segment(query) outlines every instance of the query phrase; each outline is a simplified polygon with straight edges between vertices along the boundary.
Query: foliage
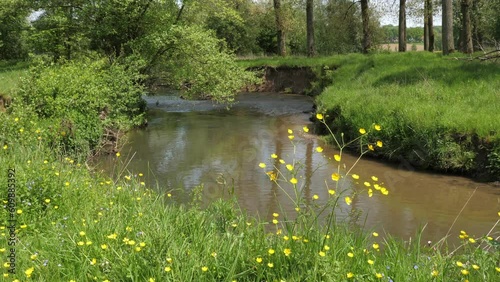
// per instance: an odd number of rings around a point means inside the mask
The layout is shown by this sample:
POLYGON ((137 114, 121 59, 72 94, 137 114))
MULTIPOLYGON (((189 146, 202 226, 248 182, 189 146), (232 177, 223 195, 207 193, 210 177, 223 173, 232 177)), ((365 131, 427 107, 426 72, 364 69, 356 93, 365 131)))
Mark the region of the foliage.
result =
POLYGON ((67 151, 77 153, 85 153, 92 149, 96 149, 105 128, 120 130, 126 130, 132 127, 142 125, 145 121, 145 105, 142 99, 143 89, 137 82, 138 78, 135 71, 117 63, 111 64, 102 59, 73 61, 62 64, 49 64, 42 61, 32 67, 29 76, 22 79, 19 90, 14 94, 13 115, 34 115, 41 120, 47 120, 49 124, 47 128, 38 130, 46 130, 51 133, 44 137, 51 137, 52 146, 67 151))
POLYGON ((28 25, 27 17, 30 12, 24 0, 5 0, 0 2, 0 60, 23 59, 27 58, 26 32, 28 25))

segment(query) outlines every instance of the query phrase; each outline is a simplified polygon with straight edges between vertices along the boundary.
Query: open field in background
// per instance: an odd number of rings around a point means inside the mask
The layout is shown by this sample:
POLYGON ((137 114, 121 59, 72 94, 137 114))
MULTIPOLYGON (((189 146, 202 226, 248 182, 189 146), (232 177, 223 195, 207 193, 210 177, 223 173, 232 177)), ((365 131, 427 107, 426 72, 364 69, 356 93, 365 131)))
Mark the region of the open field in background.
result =
MULTIPOLYGON (((411 51, 424 51, 424 47, 423 43, 410 43, 406 44, 406 49, 408 52, 411 51)), ((382 50, 386 50, 394 52, 398 52, 399 44, 397 43, 386 43, 388 44, 383 44, 379 45, 379 48, 382 50)))
POLYGON ((26 74, 28 67, 28 62, 12 62, 0 61, 0 94, 6 94, 14 89, 20 77, 26 74))

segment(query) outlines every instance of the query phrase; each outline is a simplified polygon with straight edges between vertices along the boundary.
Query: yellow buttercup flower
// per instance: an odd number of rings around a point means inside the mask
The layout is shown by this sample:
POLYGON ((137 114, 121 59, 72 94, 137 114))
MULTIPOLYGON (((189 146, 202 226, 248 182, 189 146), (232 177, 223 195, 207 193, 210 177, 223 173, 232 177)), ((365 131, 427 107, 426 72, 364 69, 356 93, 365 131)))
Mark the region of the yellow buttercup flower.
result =
POLYGON ((381 126, 377 124, 375 124, 374 127, 375 130, 380 131, 381 130, 381 126))
POLYGON ((383 142, 379 140, 376 142, 376 146, 381 147, 383 147, 383 142))
POLYGON ((378 177, 374 176, 371 176, 371 179, 374 181, 378 181, 378 177))
POLYGON ((462 269, 461 272, 463 275, 468 275, 469 273, 470 272, 466 269, 462 269))
POLYGON ((366 262, 368 262, 368 264, 373 265, 374 263, 374 261, 370 259, 366 262))
POLYGON ((207 272, 208 271, 208 267, 206 266, 204 266, 200 269, 204 272, 207 272))
POLYGON ((289 256, 291 253, 291 249, 287 248, 285 248, 284 251, 285 256, 289 256))
POLYGON ((380 279, 384 276, 383 275, 379 273, 376 273, 375 276, 380 279))
POLYGON ((353 258, 354 256, 355 255, 351 252, 350 251, 347 255, 348 257, 353 258))
POLYGON ((379 244, 375 243, 372 245, 373 248, 377 250, 378 248, 379 250, 379 244))
POLYGON ((319 255, 322 257, 326 256, 326 253, 322 251, 321 252, 320 250, 319 255))
POLYGON ((374 146, 372 144, 368 144, 368 148, 370 151, 374 151, 374 146))
POLYGON ((472 268, 475 270, 479 270, 480 268, 478 265, 474 264, 473 263, 472 268))
POLYGON ((295 139, 294 138, 294 135, 290 135, 287 137, 291 140, 295 139))
POLYGON ((360 128, 359 131, 359 133, 363 135, 366 134, 366 130, 364 128, 360 128))
POLYGON ((317 115, 316 113, 316 118, 319 120, 323 120, 323 118, 324 118, 322 114, 318 113, 317 115))
POLYGON ((279 161, 281 164, 285 164, 285 161, 282 159, 279 160, 279 161))
POLYGON ((121 155, 118 151, 116 154, 116 157, 120 157, 121 155))
POLYGON ((289 171, 292 171, 294 168, 294 166, 290 164, 287 164, 286 167, 289 171))
POLYGON ((293 134, 293 131, 290 129, 287 130, 288 134, 293 134))
POLYGON ((469 242, 471 243, 475 243, 477 241, 473 238, 469 238, 469 242))
POLYGON ((170 272, 172 270, 171 267, 167 266, 164 268, 165 273, 166 272, 170 272))
POLYGON ((290 179, 290 183, 295 184, 299 183, 297 182, 299 181, 295 178, 291 178, 293 179, 290 179))
POLYGON ((373 191, 370 187, 370 189, 368 189, 368 193, 369 197, 372 197, 373 195, 373 191))
POLYGON ((341 156, 337 154, 335 154, 334 157, 335 161, 340 162, 341 160, 341 156))
POLYGON ((359 175, 355 174, 352 174, 352 178, 356 180, 360 179, 359 178, 359 175))
POLYGON ((266 265, 270 268, 273 268, 274 266, 274 264, 270 262, 266 265))
POLYGON ((261 257, 257 257, 256 260, 257 263, 262 263, 263 259, 261 257))
POLYGON ((463 267, 463 263, 459 261, 457 261, 456 264, 458 267, 463 267))
POLYGON ((277 155, 273 153, 272 155, 271 153, 271 158, 275 159, 279 157, 277 155))
POLYGON ((309 128, 306 126, 304 126, 303 129, 303 131, 307 133, 308 131, 309 133, 309 128))
POLYGON ((330 195, 334 195, 335 194, 335 190, 329 189, 328 192, 330 195))
POLYGON ((346 274, 346 277, 349 278, 353 278, 354 276, 355 275, 351 272, 350 272, 346 274))
POLYGON ((266 168, 266 164, 264 163, 259 163, 259 167, 262 168, 266 168))
POLYGON ((273 249, 269 249, 268 252, 270 255, 274 254, 275 252, 275 250, 273 249))
POLYGON ((340 175, 337 173, 333 173, 331 176, 332 180, 334 181, 338 181, 340 179, 340 175))
POLYGON ((279 215, 280 214, 276 213, 271 214, 274 216, 272 217, 279 217, 279 215))
POLYGON ((315 195, 314 194, 312 198, 314 199, 312 200, 318 200, 319 198, 320 197, 316 194, 315 195))
POLYGON ((347 205, 351 205, 352 201, 352 199, 351 198, 347 196, 346 198, 345 196, 345 201, 347 205))
POLYGON ((31 277, 31 276, 34 271, 34 267, 30 267, 32 268, 27 268, 29 269, 25 270, 25 274, 28 278, 31 277))
POLYGON ((439 272, 437 270, 433 270, 431 273, 432 276, 434 277, 438 276, 439 272))
POLYGON ((322 147, 318 147, 317 146, 316 151, 319 153, 323 152, 323 148, 322 147))

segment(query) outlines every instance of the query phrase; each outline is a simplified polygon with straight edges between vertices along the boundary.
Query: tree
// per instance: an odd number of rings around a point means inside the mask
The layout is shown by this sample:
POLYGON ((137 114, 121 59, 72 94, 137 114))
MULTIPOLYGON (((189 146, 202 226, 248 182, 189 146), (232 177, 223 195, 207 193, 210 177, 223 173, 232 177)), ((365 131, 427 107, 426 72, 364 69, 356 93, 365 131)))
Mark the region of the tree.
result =
POLYGON ((462 23, 462 52, 469 54, 473 53, 472 31, 471 18, 471 12, 472 0, 461 0, 462 23))
POLYGON ((371 39, 371 35, 369 26, 370 24, 369 11, 368 4, 368 0, 361 0, 361 12, 362 16, 363 34, 363 53, 368 53, 371 48, 371 43, 372 45, 371 39))
POLYGON ((27 53, 24 34, 28 27, 27 17, 29 13, 24 1, 16 0, 4 1, 6 0, 0 2, 0 59, 21 59, 26 57, 27 53))
POLYGON ((399 52, 405 52, 406 50, 406 4, 406 0, 400 0, 399 13, 399 34, 398 38, 399 48, 398 47, 399 52))
POLYGON ((280 56, 286 56, 286 36, 284 28, 284 24, 283 13, 281 7, 281 0, 273 0, 274 5, 275 17, 277 34, 278 46, 278 54, 280 54, 280 56))
POLYGON ((433 19, 433 5, 432 0, 425 0, 424 5, 424 50, 432 52, 434 51, 434 40, 433 19))
POLYGON ((453 25, 453 9, 452 0, 443 0, 442 3, 442 45, 443 55, 447 55, 454 52, 454 48, 453 25))
POLYGON ((307 0, 306 6, 306 10, 307 34, 307 44, 308 56, 313 57, 315 54, 314 33, 314 1, 312 0, 307 0))

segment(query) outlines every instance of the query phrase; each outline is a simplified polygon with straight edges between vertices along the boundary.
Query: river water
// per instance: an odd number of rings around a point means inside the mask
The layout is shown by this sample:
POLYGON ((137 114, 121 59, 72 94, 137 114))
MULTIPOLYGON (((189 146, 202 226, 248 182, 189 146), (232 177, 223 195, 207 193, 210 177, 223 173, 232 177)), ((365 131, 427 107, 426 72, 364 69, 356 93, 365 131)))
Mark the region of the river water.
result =
MULTIPOLYGON (((304 96, 267 93, 243 93, 238 96, 238 103, 229 110, 222 106, 215 106, 209 101, 185 101, 172 96, 155 96, 145 98, 150 109, 149 126, 145 129, 132 132, 128 135, 128 144, 122 149, 121 156, 131 160, 128 169, 135 174, 143 173, 146 185, 162 191, 169 191, 177 201, 188 201, 187 192, 203 183, 203 199, 206 203, 225 196, 232 187, 241 207, 264 220, 271 220, 274 212, 293 214, 295 206, 285 192, 290 192, 290 186, 285 184, 281 188, 271 182, 265 172, 275 165, 286 174, 286 167, 270 157, 273 152, 290 164, 295 159, 299 168, 298 184, 308 202, 322 203, 329 197, 327 185, 334 187, 331 175, 337 168, 337 162, 333 158, 337 151, 312 134, 303 132, 303 126, 311 126, 309 119, 313 104, 311 99, 304 96), (293 130, 295 138, 292 143, 288 137, 288 129, 293 130), (266 171, 259 167, 260 161, 267 164, 266 171), (319 145, 325 150, 319 153, 315 150, 319 145), (313 195, 319 195, 319 200, 313 200, 313 195)), ((382 234, 387 233, 405 240, 415 237, 416 231, 425 226, 422 239, 435 242, 446 235, 452 225, 449 240, 455 243, 460 229, 476 237, 486 235, 499 218, 497 213, 500 209, 500 188, 492 185, 477 183, 467 178, 415 171, 412 167, 404 163, 396 165, 370 159, 362 159, 352 171, 361 177, 357 181, 349 177, 340 182, 339 194, 346 190, 342 196, 357 192, 350 207, 342 200, 336 216, 344 219, 353 209, 362 213, 356 223, 363 226, 368 231, 374 230, 382 234), (363 181, 374 183, 370 176, 378 176, 378 182, 389 190, 387 197, 375 190, 373 197, 369 197, 363 181)), ((114 158, 102 159, 99 166, 108 172, 113 171, 114 158)), ((344 154, 341 163, 349 167, 357 160, 357 155, 344 154)), ((498 234, 500 227, 492 230, 498 234)))

